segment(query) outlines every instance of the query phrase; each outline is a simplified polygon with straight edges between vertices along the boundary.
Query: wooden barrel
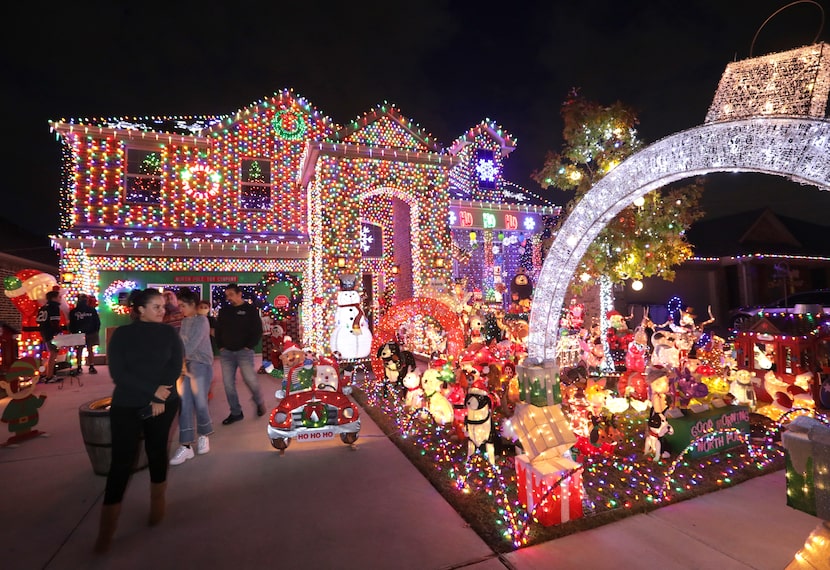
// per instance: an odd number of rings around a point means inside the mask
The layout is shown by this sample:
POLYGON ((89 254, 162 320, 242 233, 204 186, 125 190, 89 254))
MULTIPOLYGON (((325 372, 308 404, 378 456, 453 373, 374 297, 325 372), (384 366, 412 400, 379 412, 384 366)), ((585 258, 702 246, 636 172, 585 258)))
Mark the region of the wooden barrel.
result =
MULTIPOLYGON (((88 402, 79 407, 80 426, 85 446, 95 474, 105 476, 109 473, 112 454, 112 442, 110 424, 110 414, 111 396, 88 402)), ((144 446, 142 441, 139 446, 135 471, 146 468, 148 463, 144 446)))

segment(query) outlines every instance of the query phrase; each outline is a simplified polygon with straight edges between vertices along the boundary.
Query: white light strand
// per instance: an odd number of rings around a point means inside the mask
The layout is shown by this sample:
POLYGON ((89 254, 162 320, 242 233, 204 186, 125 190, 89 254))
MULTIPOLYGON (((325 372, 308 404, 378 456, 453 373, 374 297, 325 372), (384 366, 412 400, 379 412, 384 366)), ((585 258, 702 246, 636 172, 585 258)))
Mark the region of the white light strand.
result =
POLYGON ((656 142, 628 158, 597 183, 584 197, 565 221, 545 260, 536 286, 528 340, 528 356, 555 361, 559 319, 569 284, 585 251, 611 219, 635 199, 672 182, 714 172, 756 172, 781 176, 826 190, 830 187, 830 153, 827 148, 830 137, 830 123, 823 120, 794 117, 761 117, 728 122, 710 123, 671 135, 656 142), (571 245, 566 244, 567 236, 576 236, 571 245))

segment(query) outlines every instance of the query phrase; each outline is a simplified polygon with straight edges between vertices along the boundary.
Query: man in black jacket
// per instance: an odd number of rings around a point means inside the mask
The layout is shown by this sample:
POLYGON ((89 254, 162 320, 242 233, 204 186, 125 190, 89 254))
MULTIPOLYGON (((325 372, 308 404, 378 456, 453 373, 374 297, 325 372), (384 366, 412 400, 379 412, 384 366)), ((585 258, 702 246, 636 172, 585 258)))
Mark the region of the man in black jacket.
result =
POLYGON ((243 299, 241 289, 235 284, 229 284, 225 290, 225 295, 231 306, 221 308, 218 314, 215 334, 219 352, 225 390, 231 414, 222 422, 225 426, 241 420, 244 416, 239 401, 235 382, 237 367, 240 370, 243 380, 251 392, 255 403, 258 417, 265 414, 264 402, 254 367, 254 349, 262 336, 262 322, 257 308, 243 299))
MULTIPOLYGON (((76 307, 69 311, 69 330, 73 333, 81 333, 85 334, 87 354, 87 363, 90 374, 97 374, 94 364, 94 347, 100 343, 99 335, 100 325, 100 319, 96 309, 89 304, 89 297, 85 294, 78 294, 76 307)), ((80 361, 78 365, 80 369, 80 361)))
POLYGON ((61 333, 61 300, 59 291, 51 290, 46 295, 46 304, 39 309, 36 319, 44 343, 43 349, 48 351, 48 359, 46 368, 42 381, 48 383, 54 379, 54 371, 58 348, 53 341, 54 337, 61 333))

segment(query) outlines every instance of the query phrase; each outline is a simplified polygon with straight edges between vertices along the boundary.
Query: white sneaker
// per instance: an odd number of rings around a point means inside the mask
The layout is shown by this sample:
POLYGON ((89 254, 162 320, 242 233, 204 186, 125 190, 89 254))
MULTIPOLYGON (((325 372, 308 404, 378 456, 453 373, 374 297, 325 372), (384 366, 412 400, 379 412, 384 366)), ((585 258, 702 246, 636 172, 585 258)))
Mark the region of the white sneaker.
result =
POLYGON ((192 448, 183 445, 179 447, 170 460, 170 465, 178 465, 183 463, 187 460, 191 459, 195 456, 192 448))
POLYGON ((198 436, 197 442, 196 453, 200 455, 208 453, 210 450, 209 440, 208 436, 198 436))

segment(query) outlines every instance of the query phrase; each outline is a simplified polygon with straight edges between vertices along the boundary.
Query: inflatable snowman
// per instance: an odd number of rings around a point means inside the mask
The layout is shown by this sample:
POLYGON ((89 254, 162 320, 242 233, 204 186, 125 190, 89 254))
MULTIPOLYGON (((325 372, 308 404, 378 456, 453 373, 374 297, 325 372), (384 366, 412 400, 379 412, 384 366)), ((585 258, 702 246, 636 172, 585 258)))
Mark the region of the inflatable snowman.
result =
POLYGON ((348 360, 368 357, 371 351, 372 335, 362 308, 362 302, 359 294, 355 289, 357 277, 351 274, 340 275, 341 290, 337 293, 337 307, 335 311, 335 322, 330 341, 331 352, 339 352, 342 358, 348 360))

